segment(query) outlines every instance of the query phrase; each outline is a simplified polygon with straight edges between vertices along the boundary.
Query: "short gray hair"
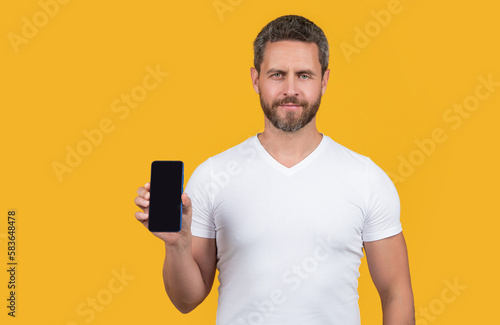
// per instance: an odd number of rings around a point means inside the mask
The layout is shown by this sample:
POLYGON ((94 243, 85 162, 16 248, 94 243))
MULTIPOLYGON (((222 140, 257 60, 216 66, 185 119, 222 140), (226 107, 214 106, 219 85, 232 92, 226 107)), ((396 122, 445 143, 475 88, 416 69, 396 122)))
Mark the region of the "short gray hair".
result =
POLYGON ((260 32, 253 43, 254 49, 254 65, 259 74, 264 55, 264 53, 267 42, 275 42, 288 40, 305 42, 317 44, 319 51, 319 63, 320 61, 323 76, 328 67, 329 55, 329 47, 328 42, 322 30, 315 24, 311 21, 301 16, 293 15, 286 15, 278 18, 267 24, 260 32))

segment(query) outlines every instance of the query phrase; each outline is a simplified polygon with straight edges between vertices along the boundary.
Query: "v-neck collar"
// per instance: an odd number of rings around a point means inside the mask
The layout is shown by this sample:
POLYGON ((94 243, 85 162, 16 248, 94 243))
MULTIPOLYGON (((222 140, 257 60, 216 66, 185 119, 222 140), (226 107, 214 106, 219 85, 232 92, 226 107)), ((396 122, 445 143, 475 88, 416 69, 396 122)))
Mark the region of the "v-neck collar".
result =
POLYGON ((263 146, 260 141, 257 135, 253 136, 253 141, 255 146, 265 160, 269 164, 276 169, 283 173, 287 175, 291 175, 302 169, 307 166, 313 161, 315 160, 318 155, 322 152, 327 143, 327 136, 322 133, 322 139, 316 148, 307 156, 295 165, 291 167, 287 167, 282 164, 275 159, 263 146))

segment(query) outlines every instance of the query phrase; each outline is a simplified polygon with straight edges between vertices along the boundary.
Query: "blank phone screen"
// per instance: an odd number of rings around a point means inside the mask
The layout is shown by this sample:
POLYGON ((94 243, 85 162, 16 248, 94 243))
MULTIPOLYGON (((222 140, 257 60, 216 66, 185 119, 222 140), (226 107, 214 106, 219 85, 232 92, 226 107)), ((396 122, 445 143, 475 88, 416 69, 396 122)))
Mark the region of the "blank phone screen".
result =
POLYGON ((183 189, 183 161, 153 161, 151 168, 151 176, 150 199, 148 229, 153 232, 177 232, 181 230, 182 216, 182 205, 181 196, 183 189))

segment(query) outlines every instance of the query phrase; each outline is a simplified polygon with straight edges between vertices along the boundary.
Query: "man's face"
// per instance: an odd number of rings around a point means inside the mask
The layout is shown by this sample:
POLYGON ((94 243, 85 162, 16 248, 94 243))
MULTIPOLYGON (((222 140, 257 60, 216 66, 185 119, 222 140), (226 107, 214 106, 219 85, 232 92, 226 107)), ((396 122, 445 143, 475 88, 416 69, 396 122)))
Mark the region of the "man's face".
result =
POLYGON ((251 72, 254 88, 259 95, 262 108, 266 117, 276 128, 286 132, 294 132, 305 126, 315 117, 320 105, 321 97, 326 89, 329 73, 328 69, 322 79, 317 44, 293 41, 280 41, 272 43, 267 43, 259 75, 253 67, 251 72))

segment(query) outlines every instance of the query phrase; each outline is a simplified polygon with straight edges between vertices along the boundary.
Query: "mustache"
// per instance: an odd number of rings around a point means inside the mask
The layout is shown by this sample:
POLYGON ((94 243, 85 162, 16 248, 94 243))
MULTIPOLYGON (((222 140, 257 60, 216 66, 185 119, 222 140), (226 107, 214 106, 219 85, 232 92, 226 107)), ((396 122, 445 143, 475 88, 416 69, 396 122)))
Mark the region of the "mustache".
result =
POLYGON ((307 106, 307 102, 305 101, 299 101, 296 97, 290 96, 288 96, 281 100, 278 100, 273 103, 274 108, 275 107, 280 105, 292 103, 290 104, 296 104, 304 107, 307 106))

